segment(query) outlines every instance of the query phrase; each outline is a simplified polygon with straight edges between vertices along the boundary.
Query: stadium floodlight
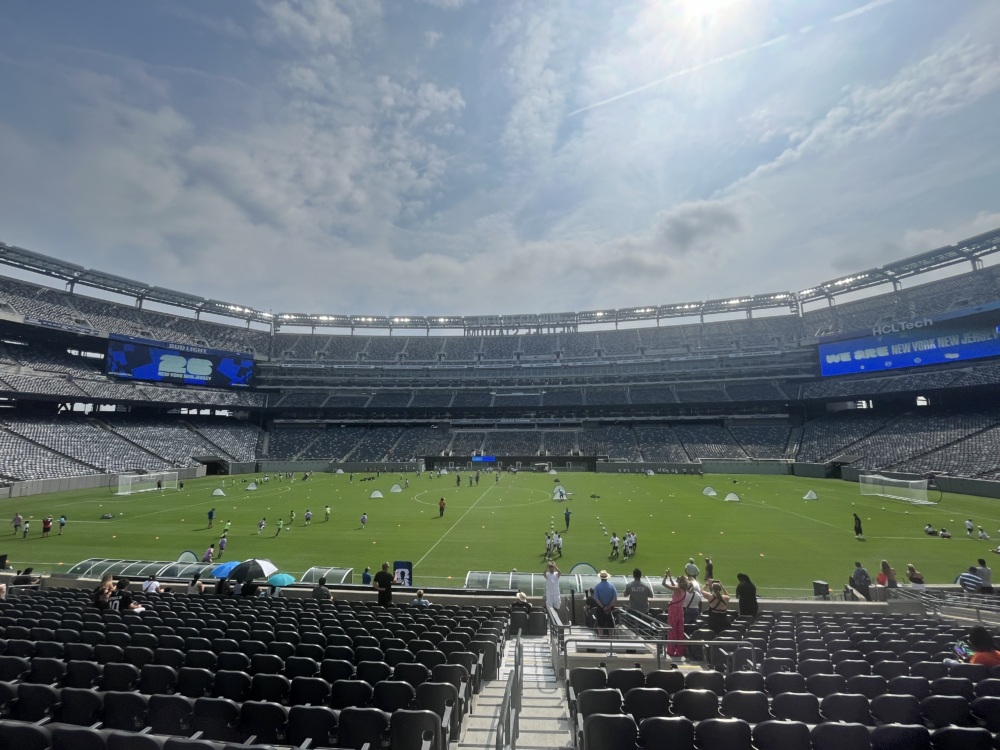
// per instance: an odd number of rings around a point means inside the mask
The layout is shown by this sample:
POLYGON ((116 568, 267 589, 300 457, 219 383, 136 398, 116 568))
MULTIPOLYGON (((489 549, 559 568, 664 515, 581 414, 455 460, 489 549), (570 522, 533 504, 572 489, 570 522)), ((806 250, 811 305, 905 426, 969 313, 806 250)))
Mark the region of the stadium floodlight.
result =
POLYGON ((179 486, 179 475, 177 471, 162 471, 143 474, 122 474, 118 476, 117 495, 130 495, 135 493, 162 490, 177 490, 179 486))
POLYGON ((861 494, 867 496, 878 496, 901 501, 916 505, 932 505, 938 503, 929 499, 927 479, 913 480, 894 479, 880 474, 861 474, 858 479, 861 494))

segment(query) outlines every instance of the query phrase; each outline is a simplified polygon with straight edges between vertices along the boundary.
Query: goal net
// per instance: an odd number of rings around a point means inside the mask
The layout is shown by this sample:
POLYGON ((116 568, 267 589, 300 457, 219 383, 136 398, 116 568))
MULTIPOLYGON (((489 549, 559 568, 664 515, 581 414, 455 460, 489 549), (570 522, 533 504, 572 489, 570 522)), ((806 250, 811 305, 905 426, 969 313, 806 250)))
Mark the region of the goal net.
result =
POLYGON ((927 479, 917 480, 910 480, 894 479, 879 474, 859 475, 860 490, 862 495, 879 496, 899 500, 917 505, 924 505, 937 504, 929 499, 928 492, 928 483, 927 479))
POLYGON ((118 484, 117 495, 130 495, 135 493, 160 490, 178 489, 178 471, 165 471, 142 474, 123 474, 118 476, 118 484))

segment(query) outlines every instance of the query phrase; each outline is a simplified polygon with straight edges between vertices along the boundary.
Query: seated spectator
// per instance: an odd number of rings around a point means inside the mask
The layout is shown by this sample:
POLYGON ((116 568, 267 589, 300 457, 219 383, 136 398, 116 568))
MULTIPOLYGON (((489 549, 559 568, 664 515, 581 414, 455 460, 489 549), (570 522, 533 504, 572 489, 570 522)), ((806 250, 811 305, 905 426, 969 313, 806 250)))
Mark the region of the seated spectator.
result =
POLYGON ((514 601, 511 606, 511 611, 523 611, 527 613, 530 613, 532 607, 531 603, 527 601, 527 595, 523 592, 518 592, 514 601))
POLYGON ((1000 666, 1000 652, 996 648, 992 634, 985 628, 981 626, 975 626, 970 629, 968 642, 973 651, 968 661, 973 664, 981 664, 988 667, 1000 666))
POLYGON ((312 589, 312 598, 319 600, 332 600, 333 598, 332 592, 326 587, 327 580, 325 576, 318 579, 316 586, 312 589))
POLYGON ((111 594, 114 589, 113 577, 109 572, 102 576, 99 586, 94 589, 92 603, 99 609, 108 609, 108 602, 111 594))
POLYGON ((195 573, 192 579, 188 584, 186 588, 186 594, 203 594, 205 587, 204 583, 200 581, 200 573, 195 573))
POLYGON ((142 584, 142 593, 163 593, 163 588, 156 579, 154 575, 149 575, 148 579, 142 584))
POLYGON ((982 579, 977 575, 975 566, 970 566, 967 571, 961 574, 955 579, 955 583, 959 585, 965 593, 979 593, 982 586, 982 579))
POLYGON ((411 603, 412 605, 417 606, 429 606, 430 602, 424 597, 424 590, 418 590, 415 597, 411 603))
POLYGON ((28 585, 36 585, 40 583, 40 577, 32 575, 33 571, 33 567, 26 567, 23 571, 19 571, 15 576, 11 582, 11 584, 15 586, 28 585))

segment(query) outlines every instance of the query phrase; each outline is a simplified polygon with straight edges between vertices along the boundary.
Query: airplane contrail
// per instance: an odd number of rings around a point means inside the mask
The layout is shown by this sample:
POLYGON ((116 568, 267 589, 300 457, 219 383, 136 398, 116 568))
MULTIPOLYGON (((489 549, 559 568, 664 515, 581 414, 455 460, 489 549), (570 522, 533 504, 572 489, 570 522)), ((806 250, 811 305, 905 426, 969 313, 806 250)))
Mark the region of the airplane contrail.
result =
MULTIPOLYGON (((783 34, 758 44, 750 46, 674 72, 662 77, 605 99, 579 108, 567 114, 568 118, 607 105, 661 85, 669 81, 698 72, 704 69, 737 59, 782 42, 793 36, 800 36, 811 32, 818 26, 812 25, 803 27, 793 34, 783 34)), ((873 0, 865 5, 831 18, 821 25, 835 24, 858 16, 896 1, 894 0, 873 0)))

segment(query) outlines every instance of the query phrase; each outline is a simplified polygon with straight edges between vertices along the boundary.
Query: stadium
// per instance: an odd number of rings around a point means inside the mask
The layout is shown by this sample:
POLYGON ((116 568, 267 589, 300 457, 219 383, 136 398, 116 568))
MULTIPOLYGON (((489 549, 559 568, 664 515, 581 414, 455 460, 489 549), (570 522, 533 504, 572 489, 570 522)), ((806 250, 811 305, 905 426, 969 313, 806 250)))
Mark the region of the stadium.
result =
POLYGON ((308 585, 324 574, 348 591, 385 557, 412 568, 413 584, 441 593, 455 587, 541 595, 542 535, 559 529, 566 541, 565 563, 589 563, 561 583, 570 596, 593 585, 602 566, 621 590, 636 564, 654 570, 647 580, 663 595, 657 578, 662 567, 709 555, 726 578, 748 571, 767 597, 810 599, 814 580, 838 595, 855 558, 918 561, 929 582, 946 584, 992 545, 926 539, 924 523, 963 534, 967 517, 988 535, 999 525, 991 504, 1000 489, 1000 413, 995 397, 1000 319, 1000 267, 987 264, 1000 249, 999 229, 896 263, 820 283, 807 290, 619 310, 461 318, 269 313, 135 282, 12 246, 0 245, 1 262, 36 282, 6 276, 0 281, 3 492, 17 513, 39 525, 46 516, 68 516, 67 531, 52 543, 26 531, 5 549, 18 568, 31 567, 61 584, 107 572, 178 579, 214 568, 197 560, 219 533, 203 526, 206 511, 235 525, 229 554, 267 558, 308 585), (632 559, 607 559, 608 534, 635 528, 642 542, 632 559), (256 526, 292 513, 283 536, 256 526), (868 532, 863 539, 850 532, 850 517, 860 509, 868 532), (168 566, 186 548, 190 563, 168 566), (301 520, 306 510, 317 519, 310 529, 301 520))
POLYGON ((0 438, 0 750, 997 750, 1000 742, 1000 614, 990 567, 1000 554, 1000 166, 994 126, 1000 116, 1000 3, 910 5, 894 0, 618 0, 581 3, 463 0, 293 0, 94 4, 56 0, 0 5, 0 438))

